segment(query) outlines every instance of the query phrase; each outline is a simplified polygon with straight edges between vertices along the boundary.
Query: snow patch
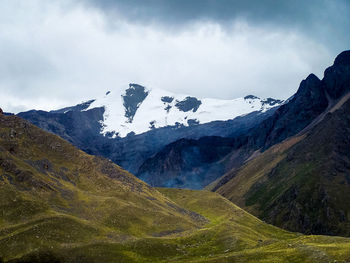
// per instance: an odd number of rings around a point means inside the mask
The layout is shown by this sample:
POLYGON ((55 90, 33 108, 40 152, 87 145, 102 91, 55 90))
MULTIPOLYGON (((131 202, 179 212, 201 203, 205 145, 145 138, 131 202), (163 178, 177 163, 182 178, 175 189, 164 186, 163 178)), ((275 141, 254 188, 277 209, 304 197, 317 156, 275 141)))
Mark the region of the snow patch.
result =
POLYGON ((187 126, 206 123, 214 121, 224 121, 248 114, 255 111, 264 112, 271 108, 281 105, 283 101, 271 99, 261 99, 252 95, 231 100, 225 100, 208 98, 198 99, 185 94, 177 94, 161 89, 144 89, 148 94, 143 101, 137 105, 137 109, 131 120, 127 117, 123 97, 128 89, 136 89, 131 83, 123 94, 113 92, 108 92, 101 98, 95 100, 86 110, 88 110, 99 107, 104 107, 105 111, 103 117, 101 133, 106 136, 117 137, 124 137, 131 133, 140 134, 156 128, 179 125, 187 126), (184 111, 175 105, 180 102, 187 101, 189 97, 193 101, 199 101, 192 110, 184 111))

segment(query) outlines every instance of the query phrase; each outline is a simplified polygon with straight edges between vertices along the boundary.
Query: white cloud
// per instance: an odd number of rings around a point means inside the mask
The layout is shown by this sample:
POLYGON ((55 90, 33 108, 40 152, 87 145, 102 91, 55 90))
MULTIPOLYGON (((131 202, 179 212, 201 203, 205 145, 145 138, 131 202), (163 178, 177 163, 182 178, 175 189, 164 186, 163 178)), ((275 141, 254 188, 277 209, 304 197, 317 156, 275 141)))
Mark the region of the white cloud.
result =
POLYGON ((286 98, 295 92, 300 81, 312 72, 322 77, 323 69, 332 63, 334 54, 330 54, 326 48, 296 31, 284 30, 268 27, 253 26, 243 21, 236 20, 231 27, 223 29, 220 25, 212 22, 199 22, 180 30, 167 32, 165 28, 151 25, 132 24, 116 17, 112 29, 105 21, 104 15, 92 8, 88 8, 68 1, 59 2, 39 0, 25 1, 15 0, 0 3, 0 92, 0 104, 5 110, 14 112, 34 108, 47 110, 73 104, 99 96, 108 90, 116 90, 130 82, 138 83, 151 87, 159 87, 175 92, 188 93, 200 97, 233 98, 250 94, 266 97, 286 98))

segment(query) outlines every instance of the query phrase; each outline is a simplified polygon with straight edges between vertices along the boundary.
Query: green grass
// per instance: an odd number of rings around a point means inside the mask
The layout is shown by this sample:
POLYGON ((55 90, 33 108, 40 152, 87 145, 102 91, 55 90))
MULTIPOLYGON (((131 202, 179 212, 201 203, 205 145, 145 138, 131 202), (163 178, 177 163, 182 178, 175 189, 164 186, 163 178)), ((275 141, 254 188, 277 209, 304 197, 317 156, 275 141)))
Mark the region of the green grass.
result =
POLYGON ((8 231, 7 236, 14 232, 18 233, 22 243, 15 242, 16 246, 20 245, 17 252, 8 248, 4 248, 9 254, 23 251, 17 255, 27 254, 23 257, 30 258, 50 256, 60 259, 64 262, 322 262, 345 262, 350 259, 350 240, 346 238, 323 236, 308 236, 288 232, 267 224, 239 208, 226 199, 217 194, 207 191, 199 191, 172 189, 157 189, 163 194, 185 208, 206 217, 209 221, 199 229, 195 228, 182 232, 170 234, 162 237, 151 237, 127 238, 117 234, 108 236, 108 229, 102 228, 94 228, 82 221, 76 219, 60 218, 64 221, 52 221, 58 231, 46 236, 45 227, 52 230, 53 226, 46 223, 34 223, 43 226, 37 229, 43 234, 38 240, 43 240, 44 245, 28 254, 22 244, 35 243, 36 233, 33 229, 26 230, 26 226, 8 231), (68 224, 74 226, 68 231, 64 231, 68 224))
POLYGON ((197 191, 173 189, 156 189, 152 188, 107 160, 87 155, 58 137, 41 130, 16 117, 8 117, 0 116, 0 258, 8 262, 146 262, 319 262, 350 261, 350 240, 345 238, 318 236, 306 236, 285 231, 263 222, 240 208, 218 194, 207 191, 197 191))

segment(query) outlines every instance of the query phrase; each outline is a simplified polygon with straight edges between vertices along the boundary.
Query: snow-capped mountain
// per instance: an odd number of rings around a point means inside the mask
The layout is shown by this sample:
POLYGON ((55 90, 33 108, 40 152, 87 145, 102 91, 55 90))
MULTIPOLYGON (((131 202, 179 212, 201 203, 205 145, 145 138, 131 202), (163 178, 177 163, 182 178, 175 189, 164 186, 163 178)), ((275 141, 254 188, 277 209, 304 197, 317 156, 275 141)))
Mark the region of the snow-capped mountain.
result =
POLYGON ((96 108, 104 107, 103 121, 101 121, 102 127, 101 133, 114 138, 118 136, 123 138, 130 133, 140 134, 156 128, 171 126, 189 126, 197 124, 201 124, 219 120, 223 121, 232 119, 255 111, 264 112, 271 108, 281 105, 283 101, 270 98, 265 99, 261 99, 252 95, 231 100, 226 100, 206 98, 200 99, 188 95, 176 94, 160 89, 149 89, 137 84, 129 84, 129 86, 122 94, 114 92, 108 92, 101 98, 94 100, 85 111, 96 108))

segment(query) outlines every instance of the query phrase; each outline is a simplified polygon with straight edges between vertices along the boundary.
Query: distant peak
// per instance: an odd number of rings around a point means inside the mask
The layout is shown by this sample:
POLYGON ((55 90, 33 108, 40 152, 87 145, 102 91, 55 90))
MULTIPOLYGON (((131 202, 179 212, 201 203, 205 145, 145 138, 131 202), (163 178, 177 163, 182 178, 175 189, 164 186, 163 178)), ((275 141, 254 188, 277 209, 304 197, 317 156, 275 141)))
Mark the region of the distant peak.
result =
POLYGON ((309 76, 300 83, 300 86, 298 92, 301 91, 312 89, 315 89, 313 88, 318 87, 321 82, 321 80, 314 74, 310 74, 309 76))
POLYGON ((262 104, 264 105, 268 104, 266 105, 274 106, 280 104, 284 103, 283 102, 282 100, 271 98, 269 96, 269 98, 262 100, 262 104))
POLYGON ((316 83, 320 82, 320 80, 315 74, 311 73, 305 80, 305 81, 310 82, 318 82, 316 83))
POLYGON ((259 97, 252 95, 248 95, 244 97, 245 100, 250 99, 259 99, 259 97))
POLYGON ((344 51, 337 56, 335 60, 334 65, 345 65, 350 66, 350 50, 346 50, 348 51, 344 51))
POLYGON ((308 96, 310 95, 305 95, 313 91, 317 93, 321 92, 321 91, 323 88, 322 84, 321 86, 321 81, 316 75, 312 74, 311 73, 308 77, 301 82, 298 90, 296 94, 298 96, 305 97, 303 96, 308 96))
POLYGON ((129 89, 145 90, 147 90, 146 87, 143 86, 135 83, 130 83, 129 85, 129 89))

